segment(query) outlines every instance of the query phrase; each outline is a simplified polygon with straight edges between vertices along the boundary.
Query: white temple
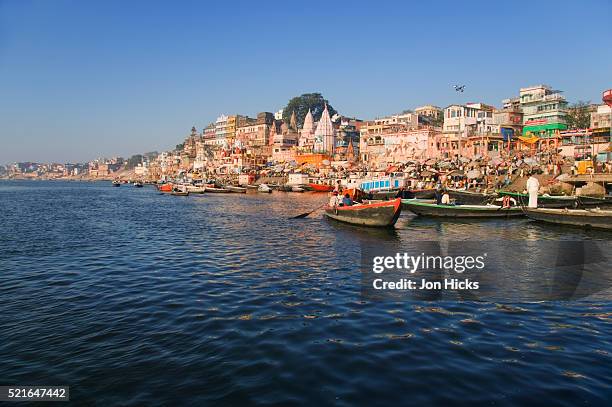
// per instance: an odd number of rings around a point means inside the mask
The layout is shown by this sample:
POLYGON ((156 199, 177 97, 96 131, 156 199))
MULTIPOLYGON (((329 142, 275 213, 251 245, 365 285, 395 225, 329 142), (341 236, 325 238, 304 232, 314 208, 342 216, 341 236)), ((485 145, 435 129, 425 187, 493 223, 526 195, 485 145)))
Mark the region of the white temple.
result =
POLYGON ((300 132, 299 146, 303 148, 314 148, 314 122, 312 114, 309 108, 307 115, 304 120, 303 126, 300 132))
POLYGON ((333 154, 335 145, 335 131, 333 127, 331 119, 326 104, 325 108, 319 121, 316 129, 314 134, 315 142, 314 148, 315 152, 318 152, 328 154, 333 154))

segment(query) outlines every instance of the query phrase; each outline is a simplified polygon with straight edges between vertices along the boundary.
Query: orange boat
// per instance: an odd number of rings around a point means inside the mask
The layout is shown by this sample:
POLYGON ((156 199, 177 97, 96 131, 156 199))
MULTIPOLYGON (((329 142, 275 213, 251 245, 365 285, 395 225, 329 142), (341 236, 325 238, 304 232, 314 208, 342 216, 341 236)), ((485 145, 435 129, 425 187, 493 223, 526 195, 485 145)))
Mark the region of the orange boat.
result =
POLYGON ((308 185, 313 191, 318 192, 329 192, 333 191, 334 187, 332 185, 320 184, 313 183, 309 183, 308 185))
POLYGON ((161 192, 164 192, 171 193, 173 189, 173 184, 171 183, 168 183, 158 186, 158 190, 161 192))

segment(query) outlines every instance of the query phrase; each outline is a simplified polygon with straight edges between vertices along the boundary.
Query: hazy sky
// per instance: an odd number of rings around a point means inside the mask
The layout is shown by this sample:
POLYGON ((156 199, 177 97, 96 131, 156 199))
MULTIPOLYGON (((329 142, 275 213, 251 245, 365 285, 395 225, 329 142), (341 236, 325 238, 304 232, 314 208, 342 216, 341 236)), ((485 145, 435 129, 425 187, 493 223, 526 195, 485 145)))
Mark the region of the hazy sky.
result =
POLYGON ((612 6, 610 1, 473 1, 337 1, 244 1, 126 1, 0 0, 0 164, 16 161, 85 161, 101 156, 123 155, 170 148, 181 141, 194 124, 199 130, 222 113, 254 114, 281 109, 291 96, 319 90, 340 113, 367 119, 430 103, 443 107, 451 103, 479 101, 499 106, 502 99, 517 95, 519 87, 544 83, 565 91, 568 101, 587 100, 600 103, 602 90, 612 87, 612 6), (455 94, 452 84, 466 84, 465 94, 455 94))

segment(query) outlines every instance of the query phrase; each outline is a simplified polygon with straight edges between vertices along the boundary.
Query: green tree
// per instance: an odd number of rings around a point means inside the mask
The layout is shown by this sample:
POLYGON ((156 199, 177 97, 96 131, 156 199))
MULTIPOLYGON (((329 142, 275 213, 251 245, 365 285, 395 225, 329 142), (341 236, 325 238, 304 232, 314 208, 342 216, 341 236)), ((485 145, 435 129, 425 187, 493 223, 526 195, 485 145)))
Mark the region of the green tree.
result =
POLYGON ((573 129, 585 129, 590 127, 590 102, 578 101, 570 106, 568 110, 567 120, 568 128, 573 129))
POLYGON ((132 156, 127 160, 126 167, 127 169, 131 169, 135 168, 138 164, 142 162, 143 156, 139 154, 137 154, 132 156))
POLYGON ((302 127, 309 108, 315 121, 319 120, 326 104, 331 118, 337 112, 320 93, 306 93, 291 99, 283 110, 283 120, 287 123, 289 123, 292 112, 295 112, 298 127, 302 127))

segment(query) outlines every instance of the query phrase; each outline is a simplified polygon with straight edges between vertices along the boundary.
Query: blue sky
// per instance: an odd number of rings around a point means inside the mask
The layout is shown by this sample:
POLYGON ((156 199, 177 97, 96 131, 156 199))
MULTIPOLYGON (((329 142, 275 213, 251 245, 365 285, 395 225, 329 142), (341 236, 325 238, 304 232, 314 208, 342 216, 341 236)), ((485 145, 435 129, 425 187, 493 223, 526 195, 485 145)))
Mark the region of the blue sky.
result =
POLYGON ((123 155, 170 148, 182 140, 193 124, 200 129, 221 113, 254 114, 281 109, 292 96, 315 91, 321 92, 343 114, 367 119, 430 103, 442 106, 457 102, 480 101, 498 106, 503 98, 517 95, 519 87, 542 83, 564 90, 569 101, 583 100, 600 101, 602 91, 612 86, 612 1, 446 1, 424 2, 384 1, 317 2, 313 1, 285 2, 122 1, 0 0, 0 164, 16 161, 85 161, 101 156, 123 155), (452 84, 466 84, 465 94, 455 94, 452 84))

